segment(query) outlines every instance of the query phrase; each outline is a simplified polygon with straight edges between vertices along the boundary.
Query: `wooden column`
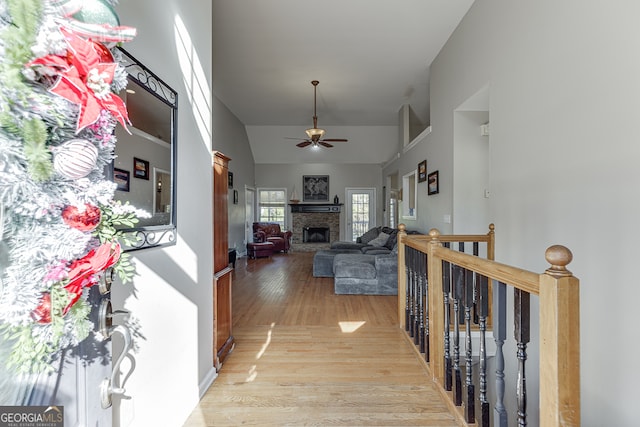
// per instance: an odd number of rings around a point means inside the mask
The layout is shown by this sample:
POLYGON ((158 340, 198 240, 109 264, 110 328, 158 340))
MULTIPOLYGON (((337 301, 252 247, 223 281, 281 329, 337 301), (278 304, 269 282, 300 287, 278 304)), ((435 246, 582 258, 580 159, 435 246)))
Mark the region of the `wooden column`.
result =
POLYGON ((228 163, 231 159, 216 150, 213 154, 213 261, 214 268, 213 287, 213 304, 214 310, 213 317, 213 337, 214 347, 213 352, 214 364, 218 370, 229 352, 233 349, 234 339, 232 332, 232 270, 229 266, 228 255, 228 163))
POLYGON ((563 246, 555 245, 547 249, 545 256, 551 267, 540 277, 540 426, 580 426, 580 325, 579 282, 566 267, 573 260, 570 250, 563 246))
POLYGON ((444 305, 442 260, 433 256, 434 248, 442 246, 439 239, 440 235, 439 231, 432 228, 429 232, 430 239, 427 253, 429 297, 429 316, 430 324, 429 345, 431 356, 429 365, 431 370, 433 379, 442 386, 444 383, 444 333, 445 329, 444 320, 444 305))

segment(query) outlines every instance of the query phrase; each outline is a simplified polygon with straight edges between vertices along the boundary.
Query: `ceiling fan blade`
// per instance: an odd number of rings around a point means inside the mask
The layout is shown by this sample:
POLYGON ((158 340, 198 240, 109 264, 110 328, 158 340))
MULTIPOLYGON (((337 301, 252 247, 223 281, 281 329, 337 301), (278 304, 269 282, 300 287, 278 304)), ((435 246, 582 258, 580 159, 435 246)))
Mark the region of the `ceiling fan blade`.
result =
POLYGON ((319 143, 317 144, 319 144, 325 147, 329 148, 333 147, 333 145, 326 142, 325 141, 327 140, 321 140, 317 142, 319 143))
POLYGON ((311 141, 303 141, 295 145, 298 147, 302 148, 307 146, 311 144, 311 141))
POLYGON ((348 142, 348 140, 346 139, 336 139, 326 138, 321 141, 339 142, 348 142))

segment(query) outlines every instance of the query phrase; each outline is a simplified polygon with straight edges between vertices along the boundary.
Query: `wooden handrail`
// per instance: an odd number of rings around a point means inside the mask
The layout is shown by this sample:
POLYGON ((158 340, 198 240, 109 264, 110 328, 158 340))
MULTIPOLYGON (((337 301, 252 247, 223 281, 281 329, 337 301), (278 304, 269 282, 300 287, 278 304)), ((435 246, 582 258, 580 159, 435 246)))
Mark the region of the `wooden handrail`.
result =
POLYGON ((555 245, 548 248, 545 257, 550 266, 544 273, 540 274, 494 261, 495 239, 493 223, 487 235, 442 235, 436 230, 431 230, 428 235, 407 235, 403 224, 399 225, 398 240, 398 318, 401 329, 405 329, 404 305, 406 297, 405 251, 406 245, 427 255, 429 330, 429 347, 432 355, 428 364, 433 379, 441 388, 443 395, 450 397, 443 388, 444 372, 444 307, 442 275, 443 260, 486 277, 491 281, 503 283, 539 297, 540 406, 539 410, 540 426, 580 426, 580 399, 579 280, 566 268, 572 259, 571 251, 563 246, 555 245), (442 247, 443 242, 485 242, 487 246, 487 259, 442 247))

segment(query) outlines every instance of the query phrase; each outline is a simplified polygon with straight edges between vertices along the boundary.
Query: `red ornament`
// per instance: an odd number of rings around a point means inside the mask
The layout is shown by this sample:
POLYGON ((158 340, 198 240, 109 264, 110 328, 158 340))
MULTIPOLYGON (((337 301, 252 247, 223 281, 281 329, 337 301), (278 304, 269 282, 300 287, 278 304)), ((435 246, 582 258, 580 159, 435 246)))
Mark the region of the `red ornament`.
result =
POLYGON ((38 306, 31 314, 32 318, 39 323, 44 324, 51 322, 51 297, 49 293, 44 293, 38 306))
POLYGON ((72 228, 82 231, 91 232, 100 224, 101 212, 99 208, 93 205, 85 204, 85 208, 84 211, 80 211, 76 206, 70 205, 65 207, 62 212, 63 221, 72 228))

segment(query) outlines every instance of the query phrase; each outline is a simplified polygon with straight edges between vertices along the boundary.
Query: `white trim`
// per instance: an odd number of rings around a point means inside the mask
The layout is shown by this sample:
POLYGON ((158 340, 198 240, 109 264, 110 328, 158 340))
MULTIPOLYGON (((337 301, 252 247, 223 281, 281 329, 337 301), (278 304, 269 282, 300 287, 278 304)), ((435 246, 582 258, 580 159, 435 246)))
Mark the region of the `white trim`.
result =
POLYGON ((428 126, 428 127, 412 140, 408 145, 403 148, 403 153, 405 153, 426 139, 426 138, 432 131, 432 126, 428 126))
POLYGON ((215 367, 212 367, 202 380, 199 385, 199 398, 202 399, 206 393, 217 377, 218 375, 215 367))
POLYGON ((157 144, 167 149, 171 149, 171 144, 134 127, 130 126, 128 129, 132 132, 131 133, 141 137, 157 144))
POLYGON ((399 152, 393 155, 393 156, 382 165, 382 169, 386 169, 389 166, 394 162, 400 158, 400 154, 399 152))

